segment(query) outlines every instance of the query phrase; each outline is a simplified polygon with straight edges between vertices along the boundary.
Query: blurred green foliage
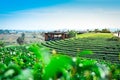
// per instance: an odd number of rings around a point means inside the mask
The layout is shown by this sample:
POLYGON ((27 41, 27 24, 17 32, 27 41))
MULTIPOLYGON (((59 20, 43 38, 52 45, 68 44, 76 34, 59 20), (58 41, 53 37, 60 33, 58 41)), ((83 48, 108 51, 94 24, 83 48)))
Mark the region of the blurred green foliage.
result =
POLYGON ((2 41, 0 41, 0 47, 4 47, 5 43, 2 41))
MULTIPOLYGON (((120 65, 118 64, 113 64, 105 62, 95 60, 91 59, 84 58, 76 56, 72 57, 67 55, 57 54, 57 51, 56 54, 51 54, 49 49, 40 45, 41 44, 32 44, 30 45, 15 46, 5 47, 1 47, 0 50, 0 80, 111 80, 109 79, 119 80, 120 78, 120 65)), ((88 50, 84 50, 86 51, 77 52, 82 55, 92 54, 92 52, 88 50)))

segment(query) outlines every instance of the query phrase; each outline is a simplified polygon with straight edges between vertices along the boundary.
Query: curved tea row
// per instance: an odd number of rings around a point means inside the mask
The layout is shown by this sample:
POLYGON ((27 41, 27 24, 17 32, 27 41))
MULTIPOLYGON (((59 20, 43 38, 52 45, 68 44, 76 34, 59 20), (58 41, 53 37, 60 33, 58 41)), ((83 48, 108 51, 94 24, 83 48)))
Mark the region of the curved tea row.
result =
POLYGON ((54 41, 48 41, 44 43, 41 44, 43 45, 50 48, 52 50, 54 49, 55 50, 59 53, 63 53, 69 55, 75 56, 77 52, 84 50, 90 50, 94 53, 96 54, 83 56, 84 57, 98 59, 100 59, 116 63, 120 63, 119 57, 120 49, 120 42, 118 41, 108 41, 107 39, 101 38, 102 39, 98 38, 73 38, 75 39, 71 38, 73 39, 60 40, 54 41))

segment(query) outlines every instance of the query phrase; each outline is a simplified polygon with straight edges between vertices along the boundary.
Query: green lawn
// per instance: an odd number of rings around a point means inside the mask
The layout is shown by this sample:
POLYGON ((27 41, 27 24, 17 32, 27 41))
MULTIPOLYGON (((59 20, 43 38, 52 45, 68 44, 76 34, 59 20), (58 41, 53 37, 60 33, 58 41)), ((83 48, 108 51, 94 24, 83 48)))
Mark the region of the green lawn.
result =
POLYGON ((109 38, 113 37, 113 34, 111 33, 86 33, 84 34, 80 34, 75 37, 80 38, 86 38, 90 37, 95 38, 93 37, 98 38, 109 38))

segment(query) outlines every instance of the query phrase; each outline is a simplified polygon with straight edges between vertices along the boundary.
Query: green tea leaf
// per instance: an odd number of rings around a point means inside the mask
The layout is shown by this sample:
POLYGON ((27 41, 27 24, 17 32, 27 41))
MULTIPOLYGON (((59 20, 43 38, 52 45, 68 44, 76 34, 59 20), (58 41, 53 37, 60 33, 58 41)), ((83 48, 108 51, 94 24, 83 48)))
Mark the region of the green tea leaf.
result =
POLYGON ((93 52, 89 50, 86 50, 82 51, 78 54, 81 56, 91 54, 93 54, 93 52))
POLYGON ((43 63, 48 64, 50 60, 50 54, 48 49, 42 46, 37 44, 32 44, 34 45, 31 45, 29 49, 30 49, 30 51, 34 52, 36 56, 38 59, 43 61, 43 63))
POLYGON ((44 70, 44 75, 43 73, 44 77, 43 75, 43 80, 50 80, 48 79, 53 78, 58 77, 56 78, 61 77, 66 75, 64 74, 68 71, 66 70, 70 70, 72 68, 73 62, 72 58, 70 57, 69 56, 56 54, 57 55, 52 56, 50 63, 46 66, 44 70))

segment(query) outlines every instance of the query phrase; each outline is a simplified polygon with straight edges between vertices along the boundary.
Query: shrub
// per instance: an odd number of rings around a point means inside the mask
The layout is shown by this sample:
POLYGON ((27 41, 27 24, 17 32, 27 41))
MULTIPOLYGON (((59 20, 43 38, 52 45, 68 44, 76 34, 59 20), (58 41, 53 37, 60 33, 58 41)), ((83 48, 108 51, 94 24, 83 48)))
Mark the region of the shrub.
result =
POLYGON ((96 29, 92 32, 99 33, 110 33, 112 32, 108 29, 106 29, 98 30, 100 29, 96 29))
POLYGON ((111 33, 109 29, 102 29, 101 33, 111 33))
POLYGON ((108 41, 120 41, 120 38, 116 36, 113 37, 108 39, 108 41))
POLYGON ((3 47, 5 44, 3 41, 0 41, 0 47, 3 47))
POLYGON ((24 43, 25 34, 23 33, 20 35, 22 36, 17 38, 17 43, 21 45, 24 43))
POLYGON ((69 31, 68 32, 68 36, 71 37, 69 38, 76 37, 77 32, 73 30, 69 31))
POLYGON ((95 29, 94 32, 97 33, 102 32, 98 29, 95 29))

